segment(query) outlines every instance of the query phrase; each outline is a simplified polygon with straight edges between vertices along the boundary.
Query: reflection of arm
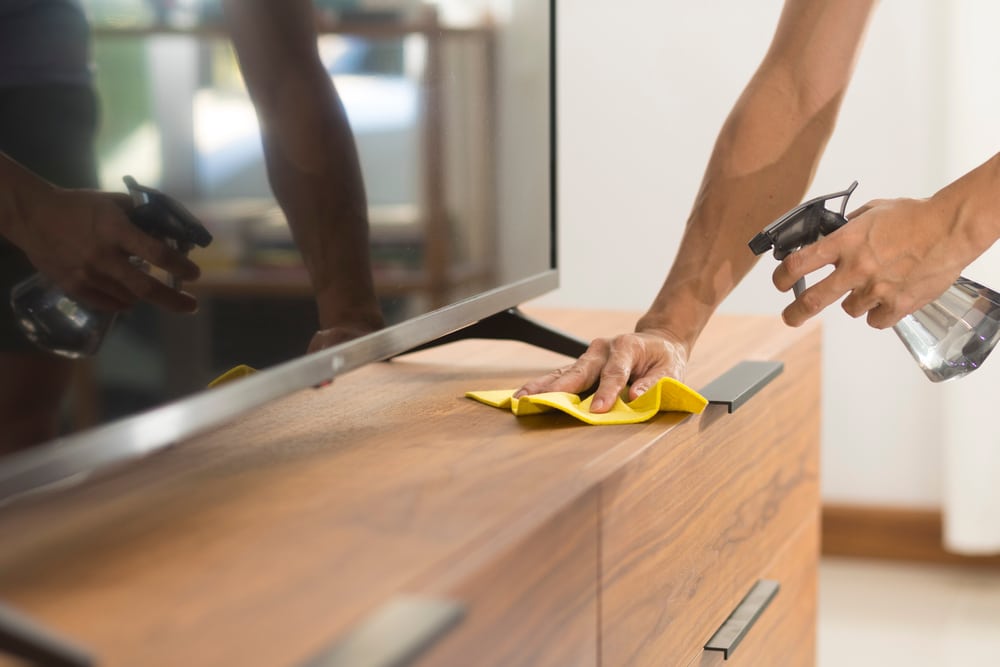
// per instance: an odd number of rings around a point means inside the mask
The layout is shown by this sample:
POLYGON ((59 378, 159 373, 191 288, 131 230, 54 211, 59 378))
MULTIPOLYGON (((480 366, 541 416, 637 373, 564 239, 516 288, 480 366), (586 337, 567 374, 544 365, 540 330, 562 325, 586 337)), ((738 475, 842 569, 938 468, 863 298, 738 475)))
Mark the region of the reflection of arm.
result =
POLYGON ((666 331, 691 348, 715 308, 754 265, 755 259, 746 244, 755 233, 801 200, 811 180, 824 147, 831 134, 873 1, 813 0, 788 0, 768 53, 731 112, 718 137, 673 267, 648 313, 638 322, 637 330, 666 331))
POLYGON ((342 103, 318 56, 312 5, 308 0, 224 0, 227 20, 243 75, 259 118, 268 173, 272 189, 287 218, 310 275, 316 295, 321 329, 348 327, 363 333, 383 326, 375 295, 369 255, 367 207, 356 147, 342 103))

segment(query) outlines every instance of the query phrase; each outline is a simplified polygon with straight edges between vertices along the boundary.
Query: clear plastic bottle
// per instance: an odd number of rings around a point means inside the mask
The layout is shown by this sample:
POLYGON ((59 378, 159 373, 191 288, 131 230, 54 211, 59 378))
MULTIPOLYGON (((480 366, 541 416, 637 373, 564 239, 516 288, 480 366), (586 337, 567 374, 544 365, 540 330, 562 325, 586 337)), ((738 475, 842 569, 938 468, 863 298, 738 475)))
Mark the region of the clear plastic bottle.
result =
POLYGON ((961 377, 980 367, 1000 338, 1000 294, 967 278, 961 277, 942 296, 899 322, 893 328, 928 378, 936 383, 961 377))
POLYGON ((36 274, 17 284, 11 291, 10 304, 15 317, 25 336, 39 347, 60 356, 75 358, 90 356, 97 352, 105 335, 115 320, 115 314, 92 310, 84 307, 69 297, 42 274, 36 274))

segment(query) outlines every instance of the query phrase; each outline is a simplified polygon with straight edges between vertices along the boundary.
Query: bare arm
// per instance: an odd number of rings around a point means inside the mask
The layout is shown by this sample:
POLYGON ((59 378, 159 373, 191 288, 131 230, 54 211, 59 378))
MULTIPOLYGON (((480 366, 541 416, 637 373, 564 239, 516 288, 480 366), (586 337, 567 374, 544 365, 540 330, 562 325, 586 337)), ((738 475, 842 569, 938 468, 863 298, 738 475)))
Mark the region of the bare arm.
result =
POLYGON ((763 227, 802 199, 833 129, 874 0, 787 0, 770 48, 729 115, 716 141, 675 261, 653 304, 638 322, 635 333, 594 341, 587 352, 574 364, 526 384, 519 392, 556 391, 581 391, 599 381, 600 385, 591 408, 596 412, 605 411, 628 382, 632 382, 629 396, 634 398, 663 376, 682 378, 690 352, 712 313, 756 262, 746 242, 763 227))
POLYGON ((287 218, 310 275, 317 301, 321 331, 313 341, 313 349, 380 328, 384 324, 375 296, 369 256, 367 205, 356 147, 341 101, 318 56, 312 5, 308 0, 223 0, 227 21, 244 78, 259 117, 269 178, 273 191, 287 218))

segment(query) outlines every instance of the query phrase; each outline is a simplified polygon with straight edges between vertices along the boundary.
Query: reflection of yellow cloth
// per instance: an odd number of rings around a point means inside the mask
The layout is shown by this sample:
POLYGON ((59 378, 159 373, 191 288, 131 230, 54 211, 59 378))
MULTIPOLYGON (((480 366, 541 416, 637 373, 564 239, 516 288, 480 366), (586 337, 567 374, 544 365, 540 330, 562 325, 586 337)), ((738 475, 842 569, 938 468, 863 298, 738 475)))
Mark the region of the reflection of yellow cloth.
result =
POLYGON ((222 374, 213 380, 208 384, 208 388, 212 388, 231 381, 240 378, 250 375, 256 372, 255 369, 246 365, 239 365, 222 374))
POLYGON ((514 390, 501 390, 466 392, 467 397, 498 408, 510 408, 516 416, 535 415, 555 409, 571 415, 584 422, 595 425, 639 423, 648 420, 661 411, 672 411, 694 413, 701 413, 707 404, 707 400, 691 388, 672 378, 663 378, 644 394, 627 403, 619 396, 614 405, 607 413, 591 413, 590 406, 593 396, 581 399, 578 395, 564 392, 551 392, 525 396, 518 399, 513 398, 514 390))

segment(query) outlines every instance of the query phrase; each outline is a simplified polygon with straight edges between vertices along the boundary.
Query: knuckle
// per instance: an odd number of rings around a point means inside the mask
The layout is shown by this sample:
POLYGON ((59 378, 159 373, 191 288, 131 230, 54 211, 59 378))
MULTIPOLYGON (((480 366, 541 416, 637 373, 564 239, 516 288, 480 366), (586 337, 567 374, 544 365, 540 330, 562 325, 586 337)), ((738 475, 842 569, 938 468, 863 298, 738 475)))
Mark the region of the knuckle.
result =
POLYGON ((890 285, 884 282, 878 282, 871 285, 869 292, 874 299, 884 306, 891 306, 894 299, 893 291, 890 285))
POLYGON ((807 253, 812 252, 812 250, 807 248, 789 255, 782 261, 782 265, 785 269, 787 273, 794 275, 800 271, 804 265, 807 257, 807 253))
POLYGON ((553 379, 557 380, 582 374, 582 370, 578 362, 555 370, 551 375, 553 379))
POLYGON ((597 338, 592 340, 586 351, 581 355, 581 359, 588 358, 603 357, 607 355, 611 345, 611 341, 607 338, 597 338))
POLYGON ((876 274, 878 268, 877 263, 874 258, 870 254, 866 253, 858 257, 856 257, 852 265, 851 269, 853 273, 866 277, 876 274))
POLYGON ((620 365, 631 365, 631 359, 637 354, 641 354, 644 348, 644 344, 633 335, 623 335, 615 339, 612 343, 612 347, 609 354, 609 363, 620 365))
POLYGON ((810 316, 819 313, 822 309, 823 305, 816 292, 806 291, 799 298, 800 309, 802 313, 810 316))
POLYGON ((601 371, 601 376, 602 380, 620 380, 629 376, 630 368, 624 364, 618 363, 607 363, 601 371))

